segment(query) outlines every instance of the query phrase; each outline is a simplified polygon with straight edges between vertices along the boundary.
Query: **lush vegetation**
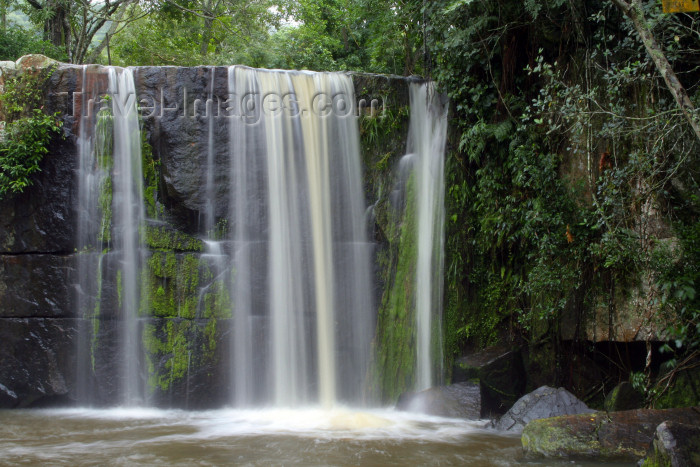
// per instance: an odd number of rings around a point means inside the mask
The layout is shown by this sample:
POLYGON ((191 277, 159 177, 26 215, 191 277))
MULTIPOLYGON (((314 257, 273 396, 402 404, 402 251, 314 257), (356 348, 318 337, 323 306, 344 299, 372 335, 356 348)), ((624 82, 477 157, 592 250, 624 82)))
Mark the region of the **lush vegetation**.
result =
MULTIPOLYGON (((433 74, 454 101, 458 128, 449 162, 448 303, 447 316, 457 342, 481 346, 508 339, 553 357, 549 379, 590 396, 601 391, 588 381, 572 379, 578 364, 561 342, 564 338, 582 342, 592 338, 590 330, 604 324, 599 340, 645 339, 624 333, 624 328, 654 328, 660 337, 676 335, 675 345, 664 348, 680 355, 670 362, 697 367, 699 338, 697 263, 698 193, 697 174, 700 143, 632 25, 613 2, 549 1, 511 2, 431 2, 427 31, 434 65, 433 74), (622 322, 620 317, 639 316, 634 323, 622 322)), ((700 54, 696 18, 689 15, 663 15, 655 2, 644 2, 644 13, 659 45, 697 106, 700 54)), ((618 368, 624 375, 634 369, 652 392, 652 359, 640 368, 618 368)), ((614 384, 617 371, 606 382, 614 384)))
POLYGON ((6 79, 4 85, 4 93, 0 95, 0 113, 3 118, 4 127, 0 144, 0 199, 14 193, 20 193, 28 186, 32 184, 32 175, 40 169, 39 164, 48 150, 48 144, 54 134, 60 132, 62 124, 57 115, 50 115, 43 111, 43 83, 46 77, 46 73, 24 73, 18 77, 6 79))
MULTIPOLYGON (((446 356, 504 341, 527 347, 533 366, 540 357, 543 383, 562 384, 592 397, 608 389, 574 377, 575 355, 591 347, 590 340, 636 339, 649 342, 664 339, 662 369, 652 357, 639 364, 617 362, 601 382, 602 386, 628 376, 656 400, 680 370, 700 365, 700 213, 698 109, 700 105, 700 16, 696 14, 663 14, 658 0, 560 0, 298 0, 156 0, 99 2, 63 0, 24 0, 20 5, 35 27, 2 27, 0 55, 10 58, 35 50, 64 60, 139 65, 247 64, 252 66, 420 74, 434 78, 454 103, 447 169, 446 356)), ((0 10, 9 11, 9 2, 0 2, 0 10)))

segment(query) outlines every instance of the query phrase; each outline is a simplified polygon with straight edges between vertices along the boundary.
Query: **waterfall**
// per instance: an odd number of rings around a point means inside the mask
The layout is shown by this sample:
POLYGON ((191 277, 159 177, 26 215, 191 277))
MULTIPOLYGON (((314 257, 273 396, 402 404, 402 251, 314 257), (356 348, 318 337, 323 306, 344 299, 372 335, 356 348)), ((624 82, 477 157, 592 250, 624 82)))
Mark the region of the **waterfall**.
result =
POLYGON ((100 378, 118 377, 118 402, 125 405, 136 405, 144 402, 143 379, 141 373, 141 348, 138 318, 143 301, 141 294, 141 271, 145 251, 141 238, 144 227, 143 183, 141 153, 141 141, 133 77, 130 70, 108 67, 106 80, 104 74, 85 66, 82 70, 78 135, 78 222, 76 233, 78 256, 76 289, 77 293, 76 304, 81 318, 77 342, 77 398, 82 403, 98 402, 96 381, 100 378), (103 374, 104 368, 97 368, 105 357, 103 348, 99 347, 98 336, 114 333, 118 346, 118 368, 109 368, 110 375, 103 374), (111 315, 105 316, 105 308, 111 310, 118 308, 119 329, 111 329, 111 315), (116 284, 116 293, 105 298, 105 290, 112 290, 116 284), (118 307, 106 302, 109 298, 118 302, 118 307), (112 281, 112 287, 105 287, 103 281, 112 281))
POLYGON ((98 104, 99 87, 94 75, 88 72, 88 66, 83 66, 81 76, 81 95, 77 146, 78 150, 78 222, 76 232, 76 240, 78 255, 76 293, 76 303, 82 320, 78 331, 76 383, 78 400, 89 403, 93 402, 95 359, 95 341, 99 326, 99 318, 103 253, 103 245, 109 241, 111 202, 111 180, 108 176, 111 166, 111 112, 103 111, 95 112, 98 104), (109 204, 109 208, 104 209, 104 204, 109 204))
POLYGON ((409 134, 409 153, 413 153, 415 158, 417 231, 416 298, 416 349, 417 355, 415 385, 415 390, 423 390, 438 382, 436 376, 442 373, 440 365, 442 361, 441 320, 443 280, 444 208, 444 153, 447 123, 447 106, 440 101, 441 96, 436 93, 433 82, 421 84, 412 83, 410 89, 411 112, 409 134))
POLYGON ((131 70, 109 67, 109 93, 112 99, 112 106, 114 135, 113 152, 114 165, 112 174, 113 194, 113 215, 112 224, 114 249, 118 259, 117 283, 121 315, 120 347, 121 357, 120 384, 121 402, 126 405, 135 405, 144 402, 143 382, 140 373, 141 349, 138 319, 141 302, 141 268, 144 261, 144 251, 142 237, 145 217, 141 152, 141 138, 137 111, 136 92, 131 70))
POLYGON ((340 399, 357 401, 369 356, 369 336, 371 329, 370 245, 366 237, 358 142, 359 134, 353 111, 354 91, 349 77, 338 74, 271 71, 232 67, 229 71, 229 94, 237 114, 231 125, 231 201, 235 250, 233 373, 236 403, 245 405, 255 400, 285 406, 313 403, 330 406, 340 399), (250 294, 257 287, 252 281, 265 277, 264 304, 250 294), (263 336, 264 346, 250 336, 263 336), (265 376, 260 377, 259 368, 266 368, 265 376))
MULTIPOLYGON (((377 312, 375 301, 375 243, 370 240, 354 86, 348 74, 269 70, 234 66, 224 69, 209 68, 205 78, 206 110, 199 114, 203 95, 191 107, 183 90, 183 113, 159 128, 186 128, 203 137, 198 145, 183 138, 193 150, 186 157, 202 185, 188 195, 189 209, 199 212, 198 240, 176 228, 167 211, 146 222, 138 101, 132 70, 111 67, 93 76, 102 85, 91 88, 89 68, 83 69, 82 110, 79 138, 79 199, 77 304, 83 319, 79 336, 78 396, 82 402, 98 400, 130 406, 179 400, 187 406, 204 380, 230 387, 230 403, 238 407, 365 404, 367 390, 377 312), (108 97, 99 101, 100 112, 89 111, 106 89, 108 97), (188 301, 197 305, 180 314, 179 305, 188 301), (217 375, 231 373, 223 385, 217 375), (150 252, 143 243, 148 229, 150 252), (184 397, 173 397, 174 391, 185 391, 184 397), (218 83, 226 70, 228 80, 218 83)), ((412 294, 403 308, 409 322, 399 324, 411 341, 399 342, 404 368, 415 354, 415 389, 423 389, 439 381, 444 216, 444 149, 446 108, 430 84, 412 84, 408 153, 401 162, 399 187, 390 196, 403 198, 391 204, 411 207, 411 243, 397 256, 409 262, 402 280, 391 285, 412 294)), ((167 148, 167 135, 152 129, 151 137, 167 148)), ((162 152, 156 163, 167 162, 171 154, 162 152)), ((176 112, 180 108, 171 102, 166 110, 176 112)))

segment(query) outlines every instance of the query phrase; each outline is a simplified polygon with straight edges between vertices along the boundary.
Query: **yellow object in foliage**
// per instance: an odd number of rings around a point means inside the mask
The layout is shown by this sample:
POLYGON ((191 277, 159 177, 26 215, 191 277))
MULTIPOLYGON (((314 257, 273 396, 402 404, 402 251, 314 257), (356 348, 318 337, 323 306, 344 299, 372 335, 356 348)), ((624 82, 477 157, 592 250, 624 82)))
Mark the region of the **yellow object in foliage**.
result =
POLYGON ((663 12, 666 13, 697 12, 700 11, 700 0, 662 0, 663 8, 663 12))

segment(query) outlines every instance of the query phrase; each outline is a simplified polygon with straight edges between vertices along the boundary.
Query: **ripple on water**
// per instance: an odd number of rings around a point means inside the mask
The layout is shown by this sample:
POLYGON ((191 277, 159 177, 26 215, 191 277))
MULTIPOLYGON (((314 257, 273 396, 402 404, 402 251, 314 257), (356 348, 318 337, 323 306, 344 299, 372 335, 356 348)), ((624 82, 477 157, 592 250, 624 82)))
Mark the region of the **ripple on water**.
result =
MULTIPOLYGON (((0 465, 204 465, 240 465, 257 466, 280 465, 451 465, 502 466, 521 465, 520 438, 485 430, 482 422, 436 417, 387 409, 357 410, 342 408, 328 410, 312 407, 305 409, 281 409, 245 410, 227 409, 195 412, 144 408, 118 408, 102 410, 82 408, 0 411, 0 465)), ((584 464, 559 463, 559 465, 580 465, 584 464)))

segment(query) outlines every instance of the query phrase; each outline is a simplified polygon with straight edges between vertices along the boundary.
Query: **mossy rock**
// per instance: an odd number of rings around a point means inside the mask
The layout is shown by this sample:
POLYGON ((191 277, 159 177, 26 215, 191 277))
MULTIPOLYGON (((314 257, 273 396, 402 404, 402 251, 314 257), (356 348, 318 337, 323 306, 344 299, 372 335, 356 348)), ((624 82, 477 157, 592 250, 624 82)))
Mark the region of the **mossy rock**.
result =
POLYGON ((146 244, 150 249, 164 251, 191 252, 202 252, 204 248, 203 242, 199 239, 166 225, 150 225, 146 227, 146 244))
POLYGON ((657 426, 667 420, 688 424, 696 424, 700 414, 700 407, 661 410, 645 409, 607 413, 601 412, 586 414, 564 416, 530 421, 523 431, 521 440, 526 457, 533 458, 590 459, 603 462, 635 462, 646 455, 655 433, 657 426))
POLYGON ((185 408, 209 408, 226 402, 228 398, 226 381, 228 374, 224 367, 224 353, 227 348, 224 337, 231 323, 213 318, 208 320, 198 320, 169 318, 167 319, 151 319, 143 327, 143 344, 145 357, 149 403, 158 406, 170 406, 175 405, 185 408))
POLYGON ((606 397, 604 403, 604 411, 611 412, 629 410, 641 408, 644 404, 644 397, 642 393, 634 388, 629 382, 624 382, 617 385, 606 397))
POLYGON ((671 422, 664 422, 657 427, 652 445, 651 451, 642 464, 643 467, 700 466, 700 426, 671 422))

